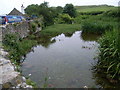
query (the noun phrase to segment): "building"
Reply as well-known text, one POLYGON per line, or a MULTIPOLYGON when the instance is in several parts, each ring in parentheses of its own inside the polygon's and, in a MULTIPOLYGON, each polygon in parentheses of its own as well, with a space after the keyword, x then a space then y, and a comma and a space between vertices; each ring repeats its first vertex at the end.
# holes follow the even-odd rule
POLYGON ((15 8, 7 15, 15 15, 24 16, 24 14, 20 12, 20 11, 15 8))

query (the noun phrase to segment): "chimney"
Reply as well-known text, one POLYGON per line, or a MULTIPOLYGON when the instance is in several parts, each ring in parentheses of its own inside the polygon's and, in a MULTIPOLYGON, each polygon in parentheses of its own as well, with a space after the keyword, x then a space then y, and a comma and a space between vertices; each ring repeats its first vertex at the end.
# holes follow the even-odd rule
POLYGON ((21 10, 22 14, 25 14, 24 9, 24 7, 22 3, 21 10))

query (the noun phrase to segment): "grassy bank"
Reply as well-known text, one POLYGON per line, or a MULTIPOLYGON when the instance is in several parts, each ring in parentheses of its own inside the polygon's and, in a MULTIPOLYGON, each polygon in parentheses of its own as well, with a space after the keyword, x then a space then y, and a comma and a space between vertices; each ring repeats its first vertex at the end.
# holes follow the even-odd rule
POLYGON ((113 26, 109 24, 105 23, 95 22, 84 22, 82 26, 82 31, 83 29, 82 33, 87 33, 85 34, 89 33, 96 34, 102 34, 106 32, 104 31, 111 31, 113 28, 113 26))
POLYGON ((49 36, 55 36, 62 33, 67 34, 68 33, 72 33, 76 31, 81 30, 81 28, 80 24, 56 24, 49 26, 45 28, 40 32, 42 34, 40 35, 49 36))

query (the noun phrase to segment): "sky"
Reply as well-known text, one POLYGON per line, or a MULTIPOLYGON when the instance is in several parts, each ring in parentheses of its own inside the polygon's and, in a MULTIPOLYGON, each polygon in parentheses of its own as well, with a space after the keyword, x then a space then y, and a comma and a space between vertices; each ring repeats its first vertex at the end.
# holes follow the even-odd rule
POLYGON ((65 4, 70 3, 71 3, 76 6, 77 4, 77 6, 88 5, 98 5, 105 4, 109 5, 118 6, 118 3, 120 0, 0 0, 0 15, 4 14, 8 14, 13 8, 19 9, 17 10, 21 11, 21 6, 23 3, 24 7, 26 7, 31 4, 40 4, 44 2, 44 1, 49 2, 49 6, 63 6, 64 8, 65 4))

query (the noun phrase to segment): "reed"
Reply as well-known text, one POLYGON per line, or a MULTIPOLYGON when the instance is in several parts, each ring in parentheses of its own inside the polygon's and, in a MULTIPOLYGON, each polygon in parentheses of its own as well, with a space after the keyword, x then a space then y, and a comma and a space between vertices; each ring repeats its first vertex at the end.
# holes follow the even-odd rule
POLYGON ((100 51, 99 56, 99 60, 97 64, 97 67, 98 69, 102 69, 103 70, 104 68, 104 73, 108 74, 106 76, 108 77, 106 78, 115 79, 119 81, 120 80, 119 75, 120 77, 120 32, 118 30, 114 30, 112 31, 106 32, 104 36, 99 39, 99 43, 100 45, 99 49, 100 51))

